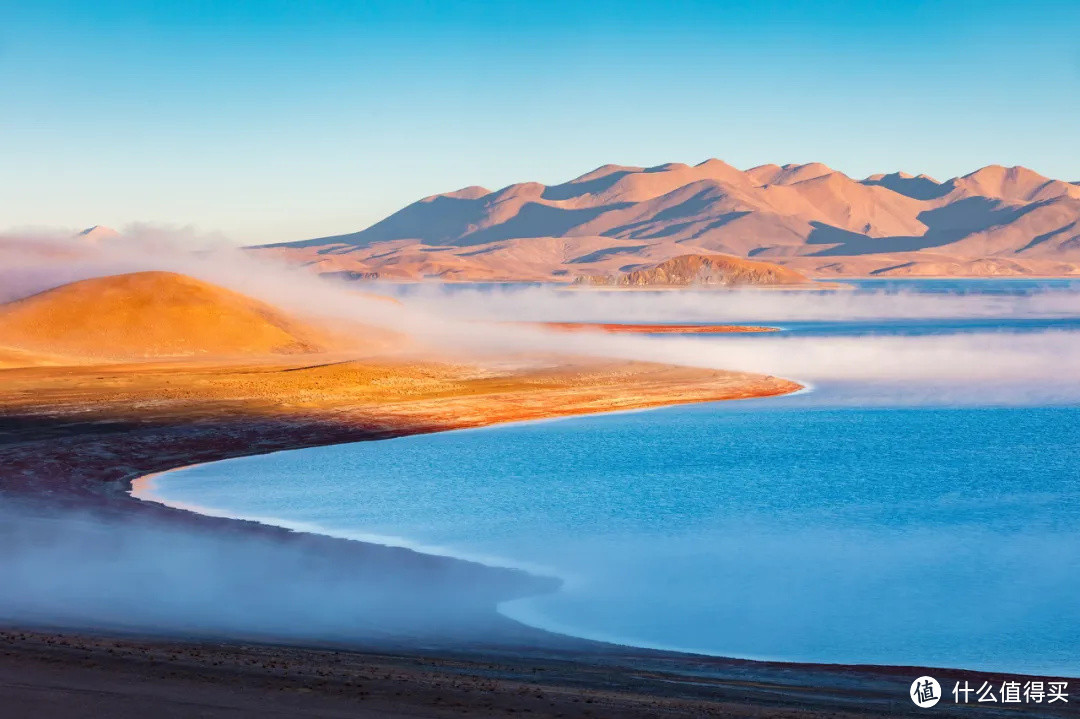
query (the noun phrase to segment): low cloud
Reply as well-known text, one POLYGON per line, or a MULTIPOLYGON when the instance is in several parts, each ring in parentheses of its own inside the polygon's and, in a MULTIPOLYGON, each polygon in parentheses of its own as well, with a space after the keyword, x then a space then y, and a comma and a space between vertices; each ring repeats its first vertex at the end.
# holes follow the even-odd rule
POLYGON ((154 634, 224 636, 347 643, 361 641, 369 643, 398 636, 466 636, 484 631, 483 617, 501 597, 553 588, 552 581, 529 577, 520 572, 429 558, 401 549, 372 547, 319 536, 216 529, 196 524, 43 509, 34 505, 9 501, 0 506, 0 574, 4 579, 0 597, 0 620, 25 626, 90 627, 154 634))
POLYGON ((562 353, 774 374, 814 385, 853 383, 884 388, 880 397, 913 401, 960 401, 972 403, 1075 401, 1080 397, 1080 332, 1060 330, 1013 333, 993 331, 993 319, 1080 319, 1080 287, 1049 282, 1043 290, 1024 294, 922 294, 914 292, 841 290, 831 292, 731 291, 609 292, 535 286, 469 287, 352 283, 321 278, 309 269, 251 255, 219 238, 202 236, 189 228, 135 227, 93 243, 62 235, 0 239, 6 257, 17 251, 22 259, 0 268, 0 284, 11 298, 86 277, 144 270, 169 270, 183 273, 248 294, 292 312, 340 318, 411 333, 437 353, 455 358, 562 353), (787 322, 974 320, 988 321, 986 331, 916 336, 874 334, 859 336, 815 336, 784 333, 734 336, 658 337, 555 332, 504 323, 511 321, 703 322, 783 325, 787 322), (371 291, 396 295, 401 305, 371 298, 371 291))
POLYGON ((481 289, 448 287, 437 284, 399 285, 383 284, 384 291, 406 298, 415 306, 475 319, 554 321, 765 323, 811 321, 1028 317, 1037 318, 1080 317, 1080 281, 1070 284, 1047 282, 1043 290, 1030 294, 943 293, 931 294, 905 290, 871 290, 845 289, 815 292, 761 289, 649 291, 618 291, 563 288, 547 286, 495 286, 481 289))

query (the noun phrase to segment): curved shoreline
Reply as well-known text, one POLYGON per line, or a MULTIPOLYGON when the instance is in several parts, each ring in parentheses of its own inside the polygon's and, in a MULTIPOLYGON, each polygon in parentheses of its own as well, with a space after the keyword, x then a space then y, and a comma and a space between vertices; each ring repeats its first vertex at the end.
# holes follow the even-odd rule
MULTIPOLYGON (((811 655, 785 657, 779 654, 763 654, 722 652, 723 648, 703 649, 699 646, 641 642, 631 639, 632 635, 615 635, 590 632, 588 625, 560 625, 557 620, 558 614, 545 616, 543 612, 531 611, 528 604, 522 604, 526 609, 525 614, 508 611, 507 607, 539 598, 540 604, 533 607, 544 607, 546 591, 499 603, 496 608, 501 615, 511 620, 545 632, 634 649, 648 650, 683 655, 695 655, 752 662, 789 663, 802 665, 823 663, 836 664, 854 662, 851 654, 825 659, 811 655), (550 616, 554 616, 556 621, 550 621, 550 616)), ((513 561, 506 562, 480 556, 473 556, 450 549, 427 547, 405 539, 350 533, 347 527, 354 526, 362 527, 364 522, 331 522, 345 529, 334 531, 313 523, 301 526, 296 523, 267 515, 262 517, 239 514, 244 511, 246 492, 258 493, 265 486, 260 483, 260 472, 249 470, 241 474, 247 481, 233 485, 232 499, 220 505, 234 507, 231 512, 213 511, 212 516, 262 522, 294 531, 315 532, 343 539, 372 542, 406 548, 422 553, 485 564, 492 567, 516 569, 564 580, 571 575, 557 571, 552 572, 513 561)), ((353 466, 371 466, 380 462, 380 458, 394 453, 394 449, 386 445, 380 450, 373 446, 363 455, 368 459, 362 462, 353 461, 353 466)), ((286 476, 302 476, 308 463, 293 459, 293 471, 286 476)), ((231 468, 223 467, 210 474, 210 479, 225 478, 232 473, 231 468)), ((160 473, 136 482, 150 492, 155 477, 161 477, 160 473)), ((194 511, 207 511, 192 505, 177 502, 168 505, 194 511)), ((425 451, 439 453, 439 444, 423 444, 425 451)), ((194 502, 199 501, 198 494, 188 491, 188 497, 194 502)), ((409 494, 397 501, 406 501, 400 506, 408 509, 409 494)), ((980 671, 1005 671, 1000 668, 988 668, 983 666, 980 671)), ((201 485, 212 491, 213 482, 206 483, 205 478, 201 485)), ((356 478, 360 487, 365 486, 362 475, 356 478)), ((398 516, 394 506, 389 505, 391 516, 398 516)), ((529 425, 552 420, 529 420, 529 425)), ((133 495, 140 499, 155 500, 150 496, 138 497, 134 491, 133 495)), ((810 392, 810 387, 803 387, 798 393, 810 392)), ((753 412, 755 408, 744 408, 744 412, 753 412)), ((377 522, 380 515, 376 514, 371 518, 377 522)), ((481 446, 492 442, 480 440, 481 446)), ((491 547, 497 551, 505 546, 491 547)), ((158 496, 157 501, 168 501, 158 496)), ((583 441, 588 445, 587 434, 583 441)), ((322 462, 311 462, 321 466, 322 462)), ((410 472, 400 476, 411 476, 410 472)))
MULTIPOLYGON (((132 480, 128 493, 132 498, 207 517, 243 522, 250 522, 298 533, 314 534, 335 539, 407 550, 428 556, 479 564, 489 568, 527 572, 538 579, 558 581, 559 585, 548 591, 538 592, 501 601, 494 607, 497 613, 509 620, 546 634, 632 650, 655 651, 663 654, 707 657, 711 659, 803 666, 847 666, 842 663, 789 659, 767 656, 747 656, 713 652, 691 648, 636 642, 622 638, 583 631, 575 631, 551 623, 545 624, 525 619, 504 610, 504 605, 530 600, 548 593, 560 591, 565 579, 554 570, 496 557, 477 555, 415 542, 404 537, 374 534, 361 531, 336 531, 314 523, 298 522, 276 517, 240 514, 192 503, 171 501, 155 493, 157 481, 163 476, 191 468, 271 456, 279 453, 313 449, 317 446, 278 450, 261 454, 189 464, 141 476, 132 480)), ((438 431, 438 434, 482 431, 510 426, 652 411, 677 405, 672 404, 645 408, 504 422, 492 425, 438 431)), ((811 392, 815 389, 810 383, 802 382, 797 390, 779 396, 792 396, 811 392)), ((388 439, 402 439, 406 437, 393 437, 388 439)))
MULTIPOLYGON (((299 451, 328 445, 316 445, 309 447, 279 450, 262 454, 196 463, 157 472, 134 479, 129 495, 134 499, 210 518, 258 524, 300 534, 309 534, 338 540, 405 550, 430 557, 476 564, 495 570, 521 571, 543 580, 553 580, 561 582, 562 578, 542 568, 523 565, 493 557, 467 554, 411 541, 403 537, 348 531, 335 531, 316 524, 296 522, 281 518, 232 513, 191 503, 170 501, 154 493, 158 477, 191 468, 272 456, 281 452, 299 451)), ((464 429, 447 431, 472 431, 464 429)))
MULTIPOLYGON (((494 569, 526 572, 540 580, 556 581, 560 584, 551 591, 558 591, 565 579, 552 569, 492 556, 472 554, 413 541, 404 537, 374 534, 360 531, 335 531, 317 524, 293 521, 278 517, 239 514, 192 503, 171 501, 155 493, 157 481, 163 476, 195 467, 267 457, 284 452, 300 451, 330 445, 314 445, 303 447, 281 449, 259 454, 197 462, 162 470, 133 478, 126 493, 133 499, 211 518, 253 523, 297 533, 317 535, 334 539, 406 550, 427 556, 477 564, 494 569)), ((496 605, 495 611, 509 620, 549 634, 587 641, 639 649, 749 661, 771 661, 780 662, 785 660, 735 656, 652 646, 589 636, 550 628, 516 618, 502 611, 501 604, 539 596, 547 592, 536 593, 509 599, 496 605)), ((434 431, 440 434, 481 431, 512 426, 644 412, 678 406, 673 403, 650 407, 502 422, 489 425, 434 431)), ((813 387, 804 381, 799 388, 780 396, 792 396, 812 391, 813 387)), ((386 441, 424 434, 420 433, 364 441, 386 441)))
MULTIPOLYGON (((422 618, 437 624, 447 600, 478 622, 486 639, 413 631, 357 645, 274 637, 192 636, 164 630, 31 628, 27 624, 0 630, 0 673, 19 684, 0 684, 0 702, 17 707, 23 692, 47 692, 63 705, 91 708, 100 716, 141 717, 168 707, 217 719, 289 707, 295 716, 321 716, 320 706, 356 717, 484 715, 527 711, 538 717, 616 716, 640 719, 708 714, 812 719, 893 715, 909 710, 908 687, 913 677, 929 673, 943 680, 1002 680, 1002 674, 937 668, 774 663, 634 649, 563 637, 528 628, 493 611, 501 602, 538 594, 540 585, 523 573, 251 523, 203 516, 130 497, 132 480, 190 464, 296 448, 387 438, 534 418, 786 394, 802 388, 798 383, 763 376, 632 363, 590 362, 573 366, 484 370, 432 364, 317 363, 312 357, 228 367, 153 365, 5 370, 0 399, 6 425, 0 425, 0 497, 27 502, 27 510, 100 519, 121 527, 137 524, 169 527, 205 536, 258 538, 329 558, 348 572, 392 570, 413 577, 442 577, 439 590, 412 599, 422 618), (396 378, 393 393, 366 378, 396 378), (454 586, 471 585, 467 604, 454 586)), ((992 707, 971 706, 973 716, 993 716, 992 707)))
POLYGON ((599 332, 611 334, 730 334, 779 332, 780 328, 772 326, 754 325, 674 323, 643 323, 639 324, 580 322, 535 322, 521 324, 562 332, 599 332))
MULTIPOLYGON (((530 592, 500 599, 491 609, 505 620, 544 634, 572 641, 595 642, 585 637, 553 631, 517 620, 500 611, 498 606, 504 602, 541 595, 550 591, 558 591, 564 580, 556 572, 544 567, 529 566, 495 557, 471 555, 438 547, 427 546, 404 538, 351 532, 335 532, 319 526, 286 521, 280 518, 242 515, 216 511, 212 508, 185 503, 173 503, 152 494, 155 480, 163 475, 190 467, 318 447, 340 442, 329 442, 279 448, 269 451, 183 464, 127 479, 124 493, 132 499, 203 517, 233 522, 244 522, 293 533, 320 536, 335 540, 414 552, 423 556, 478 565, 497 571, 524 572, 539 582, 530 592)), ((461 427, 424 427, 415 431, 396 433, 389 436, 365 438, 359 441, 395 439, 427 433, 476 431, 528 423, 548 422, 604 415, 646 411, 685 404, 697 404, 742 399, 755 399, 808 392, 812 390, 807 384, 785 381, 780 392, 775 390, 742 395, 693 399, 670 396, 663 402, 649 402, 643 397, 630 408, 601 411, 587 409, 579 411, 564 406, 552 407, 549 413, 534 417, 505 419, 501 418, 461 427)), ((639 645, 621 644, 630 649, 650 649, 639 645)))
MULTIPOLYGON (((462 587, 479 580, 481 595, 445 584, 427 602, 438 602, 443 595, 462 603, 468 595, 490 597, 468 609, 476 615, 489 611, 493 634, 519 643, 521 632, 494 611, 496 603, 550 588, 552 583, 518 570, 501 569, 400 548, 296 532, 271 525, 210 517, 133 498, 129 493, 138 478, 192 464, 294 449, 524 421, 710 401, 775 396, 802 388, 798 383, 762 375, 679 367, 652 363, 573 358, 512 359, 491 366, 446 364, 428 360, 357 360, 329 363, 314 357, 298 357, 228 365, 178 362, 7 370, 0 403, 15 433, 0 437, 0 494, 26 499, 47 511, 89 510, 102 516, 129 516, 205 532, 241 532, 288 543, 301 542, 358 565, 395 566, 415 574, 435 565, 443 575, 462 575, 462 587)), ((530 629, 529 638, 546 642, 530 629)))

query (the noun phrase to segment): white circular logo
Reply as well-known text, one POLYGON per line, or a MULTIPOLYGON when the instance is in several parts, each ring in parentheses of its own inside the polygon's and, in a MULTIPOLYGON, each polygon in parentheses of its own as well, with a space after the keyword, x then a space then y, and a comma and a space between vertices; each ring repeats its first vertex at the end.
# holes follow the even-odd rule
POLYGON ((914 704, 921 708, 929 708, 934 706, 941 700, 941 688, 939 683, 933 677, 927 676, 921 676, 914 681, 911 685, 909 693, 914 704))

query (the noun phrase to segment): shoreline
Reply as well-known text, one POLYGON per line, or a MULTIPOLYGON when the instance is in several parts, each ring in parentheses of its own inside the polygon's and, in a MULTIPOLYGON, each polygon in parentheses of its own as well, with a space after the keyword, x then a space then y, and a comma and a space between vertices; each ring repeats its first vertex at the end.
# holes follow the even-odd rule
MULTIPOLYGON (((262 453, 195 462, 161 470, 132 478, 125 493, 133 499, 210 518, 252 523, 286 530, 290 532, 313 534, 339 540, 364 543, 415 552, 423 555, 477 564, 500 570, 522 571, 546 579, 563 580, 550 570, 494 557, 465 554, 414 542, 402 537, 356 532, 339 532, 314 524, 290 521, 282 518, 234 514, 192 503, 172 502, 154 494, 157 480, 164 475, 204 465, 269 456, 275 454, 331 445, 311 445, 299 447, 286 447, 262 453)), ((423 434, 477 432, 516 426, 616 415, 646 412, 690 403, 677 403, 576 414, 553 415, 517 420, 509 420, 475 426, 443 429, 359 440, 360 442, 402 439, 423 434)), ((739 658, 678 649, 664 649, 590 638, 567 632, 543 628, 505 616, 511 620, 548 633, 603 643, 657 651, 735 659, 739 658)), ((745 399, 760 399, 775 396, 796 396, 814 391, 815 387, 808 382, 800 380, 796 389, 780 394, 697 402, 692 404, 707 404, 745 399)), ((783 660, 746 658, 747 661, 765 661, 787 663, 783 660)), ((530 597, 519 597, 507 601, 516 601, 530 597)), ((339 444, 353 444, 347 441, 339 444)))
MULTIPOLYGON (((148 517, 216 531, 229 526, 273 537, 300 534, 270 524, 208 516, 133 497, 134 482, 148 483, 160 473, 195 464, 285 450, 502 424, 680 404, 779 395, 802 389, 798 383, 765 376, 634 362, 564 359, 495 370, 417 360, 376 363, 369 361, 324 363, 306 356, 264 363, 221 366, 175 362, 4 370, 8 384, 0 390, 0 462, 10 469, 0 477, 0 495, 29 500, 47 508, 82 509, 148 517), (312 385, 323 394, 314 406, 297 407, 290 394, 307 400, 312 385), (113 383, 134 384, 129 396, 114 397, 113 383), (87 393, 85 377, 93 378, 101 401, 87 393), (369 385, 356 387, 358 373, 369 385), (121 400, 119 409, 107 402, 121 400)), ((431 556, 403 548, 368 543, 404 562, 431 556)), ((335 544, 360 545, 366 543, 314 534, 335 544)), ((523 596, 520 588, 501 595, 499 600, 523 596)), ((449 557, 433 557, 448 563, 478 564, 449 557)), ((534 589, 550 584, 529 580, 522 583, 534 589)))
MULTIPOLYGON (((194 636, 155 627, 112 629, 30 628, 33 622, 7 622, 0 639, 0 700, 17 707, 23 691, 69 692, 73 702, 90 701, 80 687, 120 685, 93 696, 98 715, 131 716, 129 686, 137 682, 156 710, 162 706, 204 707, 206 716, 235 716, 226 705, 274 707, 282 696, 298 697, 293 716, 315 716, 320 706, 345 707, 351 716, 460 716, 464 709, 487 716, 495 707, 542 716, 682 716, 705 711, 769 717, 877 716, 903 714, 915 709, 906 696, 914 668, 774 663, 638 649, 555 635, 514 622, 494 611, 500 603, 557 588, 527 573, 237 520, 214 518, 137 499, 128 494, 134 479, 191 464, 283 450, 535 419, 784 394, 805 388, 796 383, 763 376, 632 363, 592 362, 496 371, 421 363, 376 366, 317 363, 310 357, 273 365, 84 367, 5 370, 0 429, 0 495, 49 513, 77 511, 83 516, 175 527, 203 535, 256 537, 320 557, 346 570, 444 577, 437 592, 406 598, 416 617, 381 639, 344 645, 292 637, 194 636), (463 636, 440 626, 441 617, 460 617, 464 612, 482 632, 463 636), (385 376, 395 377, 391 394, 385 397, 385 376), (375 377, 357 393, 354 384, 369 375, 375 377), (99 397, 86 397, 87 376, 99 397), (473 588, 468 597, 455 591, 460 585, 473 588), (5 684, 4 677, 18 677, 18 686, 5 684), (323 393, 313 405, 312 387, 323 393)), ((934 676, 992 677, 1001 675, 944 669, 934 676)))
POLYGON ((600 332, 612 334, 736 334, 745 333, 768 333, 781 331, 778 327, 754 325, 667 323, 662 324, 650 323, 635 324, 617 323, 563 322, 537 322, 524 324, 545 329, 566 332, 600 332))
POLYGON ((810 278, 810 282, 786 285, 780 284, 770 285, 746 284, 724 285, 669 285, 665 284, 643 285, 601 285, 566 283, 556 288, 564 291, 607 292, 737 292, 745 291, 762 292, 797 292, 842 291, 857 289, 854 285, 845 284, 844 279, 816 279, 810 278))
MULTIPOLYGON (((527 573, 540 580, 563 582, 562 578, 545 569, 502 560, 496 557, 471 555, 410 541, 403 537, 348 531, 335 531, 316 524, 296 522, 281 518, 231 513, 187 502, 172 502, 154 494, 156 479, 164 475, 190 468, 230 461, 264 457, 279 453, 313 448, 326 445, 316 445, 312 447, 276 450, 265 454, 246 456, 196 463, 157 472, 133 480, 129 495, 135 500, 195 514, 202 517, 254 524, 279 529, 298 534, 309 534, 342 541, 373 545, 386 548, 404 550, 428 557, 479 565, 495 570, 503 570, 527 573)), ((548 631, 520 621, 523 626, 557 635, 562 633, 548 631)), ((484 430, 489 427, 478 427, 456 430, 445 430, 449 432, 484 430)), ((564 635, 574 639, 581 638, 574 635, 564 635)), ((405 437, 392 437, 386 439, 401 439, 405 437)))
MULTIPOLYGON (((476 555, 448 548, 422 544, 400 535, 382 535, 359 531, 333 530, 318 524, 294 521, 280 517, 251 515, 216 509, 195 503, 171 501, 155 493, 157 482, 162 476, 193 467, 235 460, 247 460, 252 456, 202 462, 157 472, 134 479, 129 494, 135 499, 214 518, 255 523, 299 533, 310 533, 347 541, 376 544, 380 546, 404 549, 424 555, 483 565, 490 568, 524 572, 541 579, 555 580, 560 585, 550 590, 514 598, 498 603, 494 610, 504 618, 537 631, 574 640, 621 648, 627 651, 655 652, 672 656, 694 656, 707 659, 795 667, 874 667, 879 668, 919 666, 940 667, 931 665, 901 663, 887 664, 788 658, 778 656, 733 654, 683 646, 643 643, 625 638, 528 618, 522 618, 521 613, 503 610, 505 605, 528 601, 544 595, 560 591, 562 583, 566 581, 556 570, 493 556, 476 555)), ((675 405, 664 405, 654 407, 575 415, 544 417, 465 428, 440 430, 439 433, 477 432, 513 426, 653 411, 675 405)), ((1009 670, 991 667, 977 668, 950 666, 944 670, 982 674, 1005 674, 1009 670)), ((800 388, 783 396, 793 396, 814 391, 814 386, 802 381, 800 388)), ((1026 670, 1011 672, 1010 676, 1041 676, 1026 670)), ((267 456, 296 450, 281 449, 257 457, 267 456)), ((411 434, 387 439, 404 439, 411 434)))

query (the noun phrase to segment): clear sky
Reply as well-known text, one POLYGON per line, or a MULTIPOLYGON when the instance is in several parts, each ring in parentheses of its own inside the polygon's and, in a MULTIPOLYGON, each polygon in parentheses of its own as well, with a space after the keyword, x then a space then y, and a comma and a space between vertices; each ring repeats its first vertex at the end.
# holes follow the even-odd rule
POLYGON ((1062 179, 1080 181, 1080 1, 1026 2, 654 1, 490 2, 142 0, 75 2, 0 0, 0 229, 144 222, 194 226, 241 242, 282 241, 358 230, 419 197, 474 184, 495 188, 519 181, 560 182, 606 163, 649 165, 720 158, 742 168, 764 163, 821 161, 854 176, 900 169, 948 178, 990 163, 1021 164, 1062 179))

